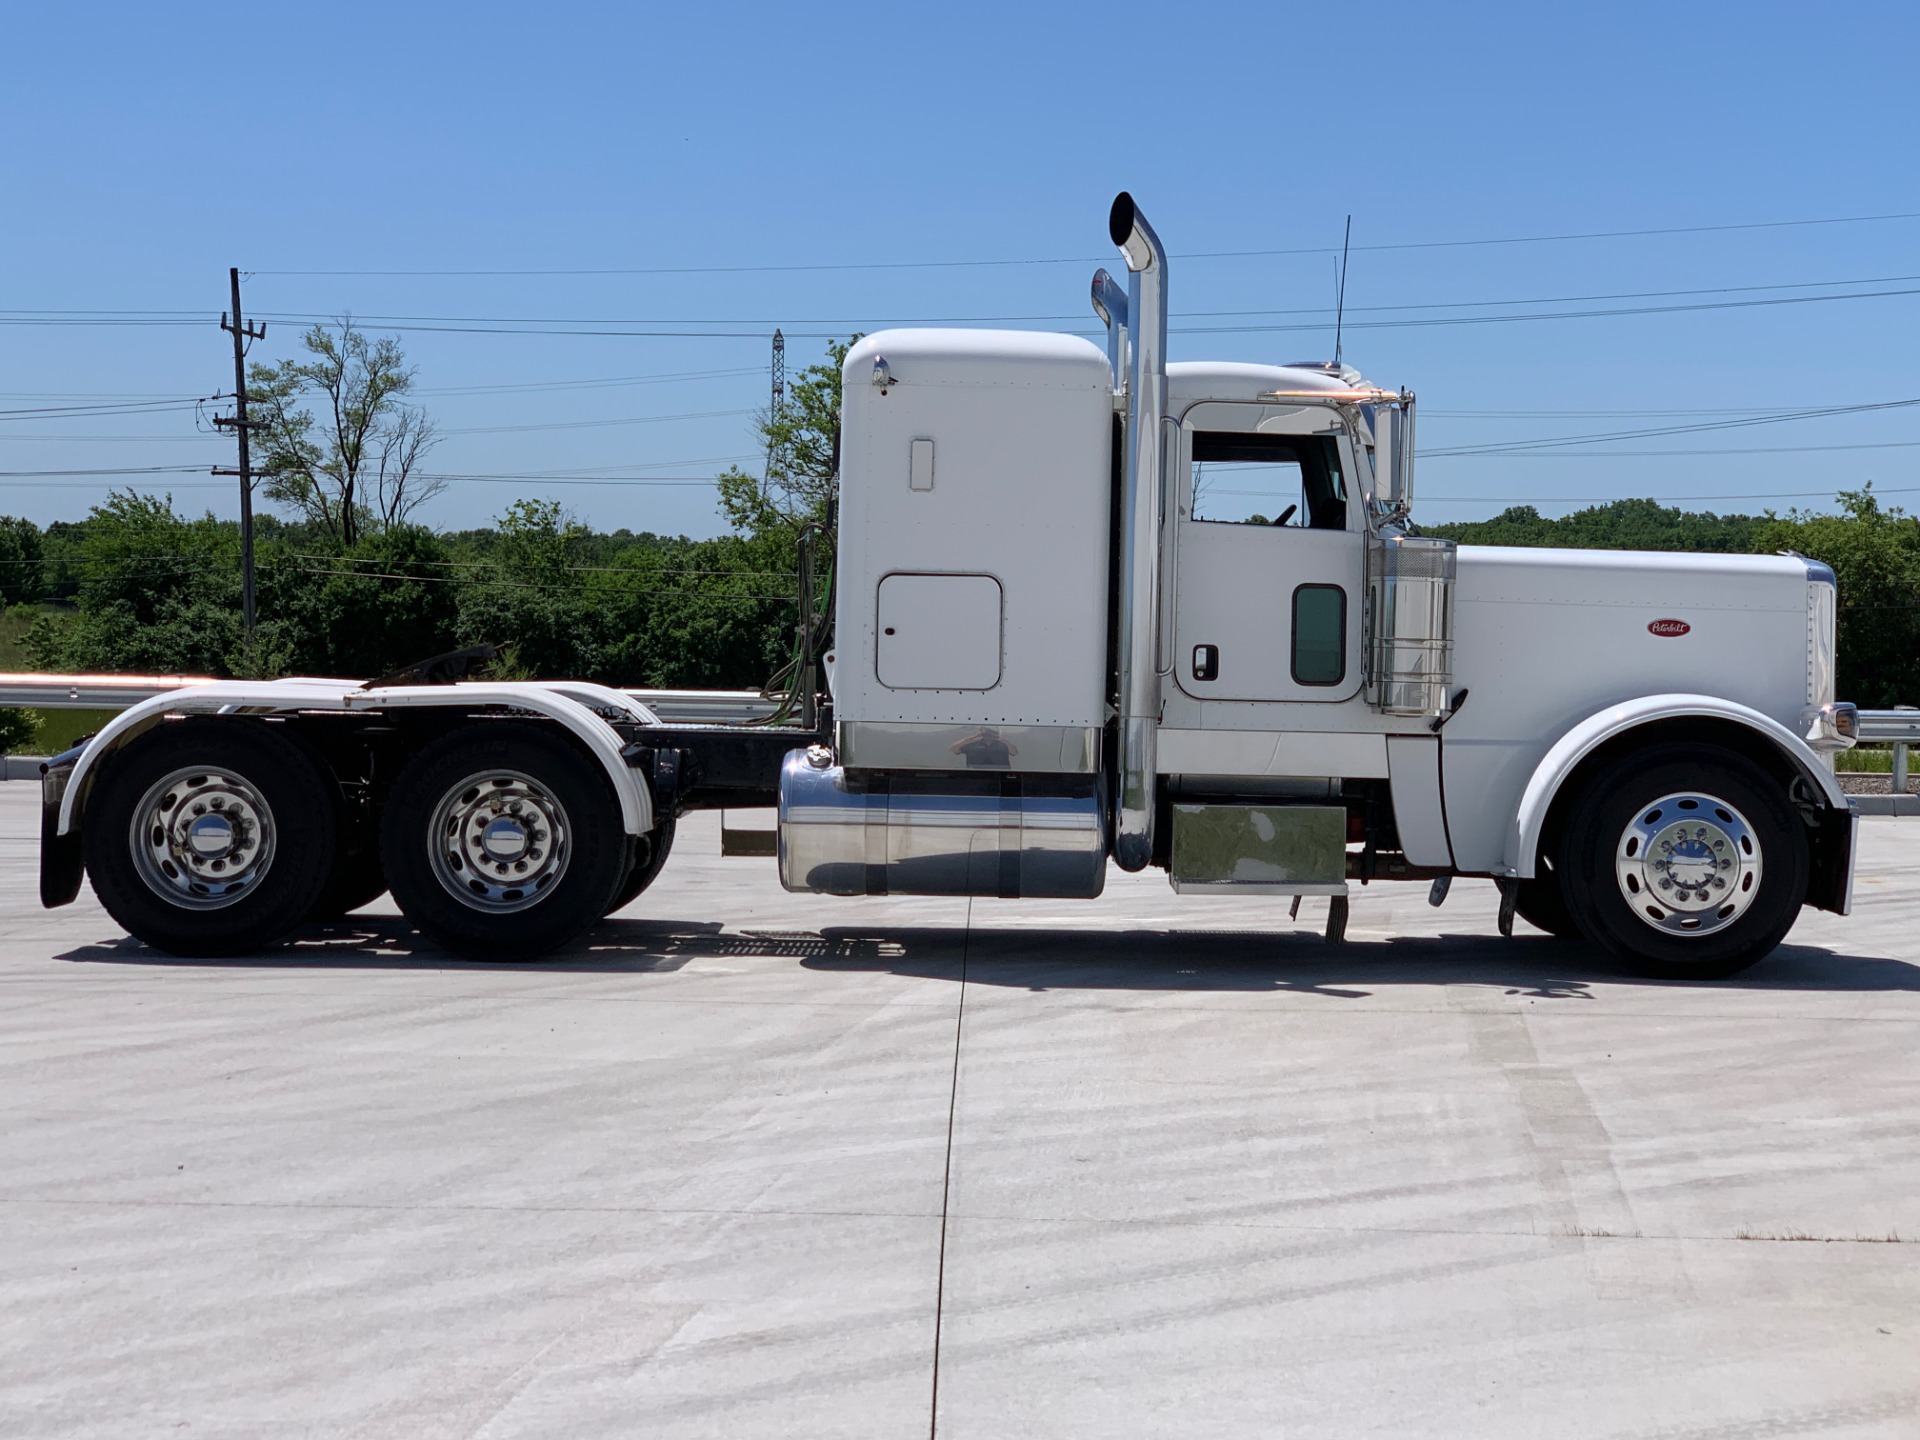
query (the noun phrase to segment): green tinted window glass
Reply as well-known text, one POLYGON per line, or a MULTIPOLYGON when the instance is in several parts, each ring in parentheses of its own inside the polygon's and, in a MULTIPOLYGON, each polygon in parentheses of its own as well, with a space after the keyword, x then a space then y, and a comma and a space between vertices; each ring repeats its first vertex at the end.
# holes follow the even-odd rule
POLYGON ((1292 631, 1292 675, 1296 683, 1307 685, 1336 685, 1345 678, 1345 591, 1337 585, 1300 585, 1294 592, 1292 631))

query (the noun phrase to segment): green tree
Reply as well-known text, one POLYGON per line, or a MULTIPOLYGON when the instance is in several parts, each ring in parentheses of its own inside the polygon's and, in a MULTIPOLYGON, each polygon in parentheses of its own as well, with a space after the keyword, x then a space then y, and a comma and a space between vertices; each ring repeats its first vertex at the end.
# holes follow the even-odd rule
POLYGON ((765 475, 757 478, 734 466, 718 477, 720 507, 737 530, 754 535, 826 520, 837 482, 843 362, 859 335, 846 342, 827 345, 828 361, 809 366, 789 384, 785 403, 760 414, 755 426, 771 460, 765 475))
POLYGON ((1756 548, 1765 551, 1791 549, 1827 563, 1835 572, 1838 589, 1838 696, 1873 709, 1920 702, 1920 522, 1897 507, 1883 509, 1869 486, 1839 495, 1841 514, 1827 516, 1797 511, 1771 521, 1760 531, 1756 548))
POLYGON ((43 537, 37 525, 24 518, 0 516, 0 606, 36 603, 47 595, 43 537))
POLYGON ((1469 544, 1637 549, 1725 553, 1750 552, 1766 519, 1761 517, 1680 511, 1648 499, 1628 499, 1588 508, 1557 518, 1545 518, 1531 505, 1514 506, 1487 520, 1421 526, 1423 533, 1469 544))
POLYGON ((54 670, 114 670, 227 674, 240 643, 237 537, 233 528, 209 516, 190 521, 175 513, 170 498, 116 491, 76 530, 71 549, 78 613, 72 616, 42 615, 28 632, 22 644, 37 665, 54 670))
POLYGON ((27 751, 41 728, 42 719, 38 712, 24 707, 0 707, 0 755, 27 751))
POLYGON ((401 524, 444 487, 445 480, 423 475, 418 468, 438 437, 424 411, 404 403, 415 378, 395 337, 369 338, 348 320, 339 321, 337 332, 316 324, 302 337, 309 359, 254 366, 249 376, 265 495, 295 512, 334 543, 350 547, 365 533, 401 524))
POLYGON ((305 549, 295 538, 278 538, 265 550, 261 572, 261 612, 273 617, 278 633, 290 638, 278 668, 310 675, 363 677, 386 673, 408 663, 455 648, 460 569, 443 538, 422 526, 391 525, 336 551, 305 549))
POLYGON ((484 560, 466 569, 458 598, 457 633, 462 644, 492 643, 510 649, 506 671, 522 678, 596 678, 594 660, 607 621, 591 604, 581 569, 584 531, 555 501, 524 499, 512 503, 497 523, 497 535, 484 560))

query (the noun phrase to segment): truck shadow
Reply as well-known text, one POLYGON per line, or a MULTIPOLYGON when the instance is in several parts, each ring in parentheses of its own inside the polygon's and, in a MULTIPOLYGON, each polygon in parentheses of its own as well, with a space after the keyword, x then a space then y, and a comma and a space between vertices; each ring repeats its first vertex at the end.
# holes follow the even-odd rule
POLYGON ((280 949, 212 960, 171 956, 129 939, 79 946, 56 957, 76 963, 263 969, 491 970, 548 973, 665 974, 698 960, 784 960, 826 974, 884 973, 948 984, 959 981, 1034 992, 1085 990, 1200 992, 1284 992, 1355 1001, 1409 986, 1465 986, 1542 999, 1591 999, 1598 983, 1647 987, 1865 993, 1920 991, 1920 965, 1803 945, 1785 944, 1749 971, 1725 981, 1692 981, 1634 976, 1591 947, 1528 934, 1507 940, 1475 933, 1359 939, 1334 948, 1302 931, 1231 931, 824 927, 818 930, 724 929, 718 922, 620 917, 604 922, 565 952, 532 962, 470 962, 424 941, 400 916, 369 914, 302 931, 280 949))
MULTIPOLYGON (((1439 935, 1356 940, 1336 948, 1300 932, 1248 932, 975 930, 967 936, 964 970, 967 983, 1034 991, 1084 990, 1296 993, 1359 1001, 1393 989, 1414 986, 1465 986, 1542 999, 1594 999, 1596 984, 1715 990, 1841 992, 1920 992, 1920 966, 1876 957, 1848 955, 1813 946, 1785 945, 1743 974, 1715 982, 1634 975, 1594 947, 1537 936, 1439 935)), ((901 960, 883 961, 835 952, 801 958, 803 967, 826 970, 885 969, 897 974, 950 981, 960 978, 948 960, 917 962, 914 931, 888 932, 907 952, 901 960)), ((859 938, 856 932, 825 931, 824 936, 848 945, 859 938)))

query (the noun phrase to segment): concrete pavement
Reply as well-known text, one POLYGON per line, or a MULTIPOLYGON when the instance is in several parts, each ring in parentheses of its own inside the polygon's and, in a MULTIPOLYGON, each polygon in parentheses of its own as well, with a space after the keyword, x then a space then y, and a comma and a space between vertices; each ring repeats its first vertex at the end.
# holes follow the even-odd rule
POLYGON ((1496 937, 1492 886, 1462 882, 1439 912, 1414 885, 1358 892, 1344 949, 1321 942, 1322 901, 1288 924, 1283 901, 1179 899, 1157 878, 1115 877, 1103 902, 855 901, 782 894, 766 860, 721 860, 712 819, 690 818, 660 883, 574 953, 542 966, 467 966, 422 947, 385 903, 277 954, 220 963, 174 961, 129 943, 92 901, 45 913, 33 895, 34 787, 2 786, 0 806, 0 1432, 10 1436, 1556 1436, 1651 1440, 1920 1435, 1920 938, 1920 823, 1867 819, 1855 916, 1807 915, 1776 957, 1721 985, 1639 983, 1543 936, 1496 937))

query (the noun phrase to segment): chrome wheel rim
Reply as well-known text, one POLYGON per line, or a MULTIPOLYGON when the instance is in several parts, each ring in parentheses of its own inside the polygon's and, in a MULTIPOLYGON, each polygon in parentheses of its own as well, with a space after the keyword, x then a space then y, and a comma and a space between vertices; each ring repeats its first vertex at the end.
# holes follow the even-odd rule
POLYGON ((448 893, 471 909, 492 914, 516 913, 540 902, 565 873, 571 858, 571 830, 564 807, 541 783, 522 772, 500 769, 473 774, 447 790, 435 808, 426 840, 434 876, 448 893))
POLYGON ((169 904, 195 910, 216 910, 235 904, 257 888, 272 866, 277 836, 272 811, 255 785, 232 770, 201 766, 176 770, 149 786, 134 809, 129 832, 130 849, 141 881, 169 904))
POLYGON ((1720 798, 1694 792, 1675 792, 1643 807, 1626 826, 1615 850, 1616 879, 1630 910, 1645 924, 1664 934, 1691 937, 1710 935, 1735 923, 1759 895, 1764 858, 1752 827, 1739 811, 1720 798))

